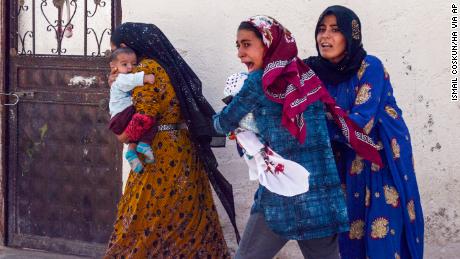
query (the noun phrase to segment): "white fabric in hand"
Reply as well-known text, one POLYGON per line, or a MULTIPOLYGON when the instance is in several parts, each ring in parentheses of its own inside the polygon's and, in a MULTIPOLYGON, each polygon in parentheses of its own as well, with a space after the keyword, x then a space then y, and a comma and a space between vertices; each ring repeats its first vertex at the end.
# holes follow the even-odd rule
POLYGON ((268 147, 265 147, 260 141, 255 133, 250 131, 243 131, 236 134, 236 139, 245 151, 244 157, 249 169, 249 176, 250 180, 254 180, 258 179, 260 184, 264 186, 270 191, 280 195, 289 197, 304 193, 309 190, 309 177, 310 173, 301 165, 293 161, 285 159, 268 147))

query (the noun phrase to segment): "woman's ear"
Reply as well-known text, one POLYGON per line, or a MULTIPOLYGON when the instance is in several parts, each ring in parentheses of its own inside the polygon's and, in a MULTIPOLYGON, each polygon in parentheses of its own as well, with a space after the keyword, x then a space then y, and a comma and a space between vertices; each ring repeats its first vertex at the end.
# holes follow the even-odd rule
POLYGON ((127 47, 127 45, 123 43, 122 44, 121 42, 120 47, 125 48, 127 47))

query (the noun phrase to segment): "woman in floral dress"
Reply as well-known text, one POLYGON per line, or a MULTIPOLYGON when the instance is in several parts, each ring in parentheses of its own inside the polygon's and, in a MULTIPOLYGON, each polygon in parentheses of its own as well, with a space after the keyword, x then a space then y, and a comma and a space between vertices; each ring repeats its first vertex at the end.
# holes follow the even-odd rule
MULTIPOLYGON (((128 179, 124 193, 118 205, 118 213, 105 258, 228 258, 229 254, 212 196, 209 180, 211 180, 215 188, 221 186, 215 191, 227 194, 231 187, 215 168, 217 164, 208 145, 212 131, 209 121, 214 112, 201 93, 201 82, 180 56, 160 30, 154 24, 126 23, 116 29, 112 36, 112 47, 131 47, 141 60, 136 70, 155 75, 155 83, 135 88, 132 94, 133 101, 136 111, 153 117, 158 130, 151 144, 154 152, 155 164, 146 164, 142 174, 131 172, 128 179)), ((140 129, 128 126, 128 129, 118 138, 124 142, 133 138, 140 129)), ((233 196, 224 201, 233 201, 233 196)))

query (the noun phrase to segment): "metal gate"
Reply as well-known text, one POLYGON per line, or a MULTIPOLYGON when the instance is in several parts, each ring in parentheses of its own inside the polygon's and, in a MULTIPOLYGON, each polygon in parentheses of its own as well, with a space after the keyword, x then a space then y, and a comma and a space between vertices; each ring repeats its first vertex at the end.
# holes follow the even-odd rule
POLYGON ((119 17, 120 1, 83 0, 11 0, 9 5, 10 21, 8 75, 7 90, 10 94, 8 100, 11 105, 8 110, 7 157, 7 242, 9 246, 22 247, 89 256, 99 256, 104 251, 115 219, 116 205, 121 195, 122 178, 121 174, 121 146, 107 129, 109 88, 107 84, 108 62, 106 57, 111 30, 119 17))

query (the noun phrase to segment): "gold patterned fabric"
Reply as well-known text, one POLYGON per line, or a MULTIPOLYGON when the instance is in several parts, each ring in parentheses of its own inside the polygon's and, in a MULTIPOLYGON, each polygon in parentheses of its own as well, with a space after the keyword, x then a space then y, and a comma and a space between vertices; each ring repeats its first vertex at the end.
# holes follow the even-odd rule
POLYGON ((392 152, 393 154, 393 158, 396 159, 400 158, 400 147, 397 140, 394 137, 391 141, 392 152))
POLYGON ((407 205, 408 214, 411 222, 414 222, 416 220, 415 205, 413 200, 410 200, 407 205))
POLYGON ((371 85, 365 83, 359 87, 358 93, 355 100, 355 105, 360 105, 365 103, 371 98, 371 94, 370 89, 371 91, 371 85))
POLYGON ((378 172, 380 170, 380 166, 374 163, 372 163, 371 166, 371 171, 374 172, 378 172))
POLYGON ((360 156, 356 155, 356 157, 353 161, 351 167, 350 173, 351 175, 355 175, 360 174, 363 169, 364 165, 362 158, 360 156))
POLYGON ((386 203, 396 208, 397 207, 399 206, 399 195, 395 187, 387 185, 385 185, 384 188, 384 192, 386 203))
POLYGON ((352 30, 352 38, 355 40, 360 40, 361 34, 360 25, 358 21, 359 20, 353 19, 351 24, 352 30))
MULTIPOLYGON (((130 173, 124 193, 118 205, 118 213, 105 258, 229 258, 228 251, 212 196, 210 185, 202 164, 197 155, 189 134, 186 129, 157 132, 152 142, 152 147, 156 161, 152 164, 146 164, 142 174, 130 173)), ((156 61, 145 59, 138 65, 138 70, 155 74, 155 84, 135 88, 133 92, 133 101, 138 112, 153 116, 157 119, 157 124, 170 124, 182 122, 180 107, 169 78, 164 69, 156 61)))
POLYGON ((397 119, 398 118, 398 114, 394 108, 388 105, 386 107, 385 105, 385 110, 388 115, 394 119, 397 119))
POLYGON ((351 239, 362 239, 364 235, 364 232, 365 224, 363 220, 355 220, 357 221, 353 221, 350 226, 349 237, 351 239))
POLYGON ((369 188, 366 186, 365 201, 365 207, 369 207, 370 205, 370 199, 371 197, 369 188))
POLYGON ((366 70, 369 65, 365 60, 363 60, 361 65, 357 73, 358 80, 361 80, 366 70))
POLYGON ((389 223, 387 219, 382 217, 381 217, 374 220, 371 227, 372 231, 371 232, 371 237, 374 239, 380 239, 385 238, 388 233, 389 229, 389 223))
POLYGON ((371 131, 374 125, 374 118, 372 117, 370 121, 367 123, 363 129, 364 133, 369 134, 371 131))

